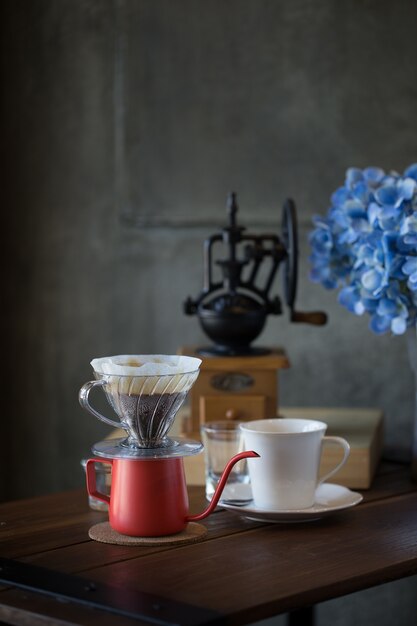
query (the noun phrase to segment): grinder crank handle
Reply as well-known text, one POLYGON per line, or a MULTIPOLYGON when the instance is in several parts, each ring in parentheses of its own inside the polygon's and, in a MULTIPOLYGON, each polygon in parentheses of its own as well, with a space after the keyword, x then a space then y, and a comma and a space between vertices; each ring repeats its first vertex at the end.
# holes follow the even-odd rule
POLYGON ((327 314, 323 312, 319 311, 304 312, 300 312, 292 310, 290 318, 291 322, 302 323, 306 323, 319 326, 323 325, 327 323, 327 314))

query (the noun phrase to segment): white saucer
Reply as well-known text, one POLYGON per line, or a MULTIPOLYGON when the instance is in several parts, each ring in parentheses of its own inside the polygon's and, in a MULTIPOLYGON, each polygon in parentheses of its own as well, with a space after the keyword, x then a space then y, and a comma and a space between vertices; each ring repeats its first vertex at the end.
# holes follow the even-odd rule
MULTIPOLYGON (((238 500, 234 500, 220 499, 219 506, 238 514, 251 520, 276 523, 285 522, 295 522, 316 520, 333 513, 342 510, 355 506, 362 501, 363 497, 360 493, 352 491, 346 487, 340 485, 328 483, 324 483, 318 487, 316 491, 315 502, 313 506, 305 509, 271 511, 257 508, 252 500, 246 500, 242 498, 241 504, 238 500)), ((250 486, 247 484, 247 497, 250 498, 250 486)))

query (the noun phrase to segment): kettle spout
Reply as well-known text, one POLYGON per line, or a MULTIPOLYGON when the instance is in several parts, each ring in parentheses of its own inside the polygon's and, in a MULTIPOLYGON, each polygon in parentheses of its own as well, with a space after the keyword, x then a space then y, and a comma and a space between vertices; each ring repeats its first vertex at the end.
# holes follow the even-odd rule
POLYGON ((260 455, 254 451, 245 451, 236 455, 230 459, 225 468, 219 481, 212 498, 207 508, 202 513, 194 515, 187 516, 186 521, 198 521, 204 519, 214 511, 220 498, 227 480, 232 469, 235 464, 242 459, 259 457, 260 455))

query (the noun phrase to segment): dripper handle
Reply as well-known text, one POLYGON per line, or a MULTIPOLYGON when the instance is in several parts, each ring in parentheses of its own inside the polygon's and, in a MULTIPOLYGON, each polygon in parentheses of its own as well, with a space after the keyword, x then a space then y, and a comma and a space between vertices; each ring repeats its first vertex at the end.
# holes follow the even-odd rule
POLYGON ((89 381, 83 385, 79 392, 79 401, 82 407, 93 415, 100 420, 108 424, 117 429, 121 429, 121 424, 104 416, 92 407, 89 402, 89 394, 91 390, 95 387, 100 387, 106 384, 106 380, 100 379, 99 380, 89 381))

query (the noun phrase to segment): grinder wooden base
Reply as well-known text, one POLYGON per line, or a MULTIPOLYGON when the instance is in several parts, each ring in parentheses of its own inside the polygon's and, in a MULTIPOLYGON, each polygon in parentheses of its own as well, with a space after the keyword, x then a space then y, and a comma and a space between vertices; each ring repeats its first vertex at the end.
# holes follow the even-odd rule
POLYGON ((202 358, 199 375, 189 393, 190 403, 190 419, 184 423, 182 429, 183 433, 193 438, 195 433, 199 433, 201 424, 211 421, 228 420, 245 421, 255 419, 274 417, 279 406, 278 381, 279 370, 288 368, 290 364, 287 356, 283 348, 273 347, 267 354, 244 356, 201 356, 195 347, 180 347, 179 354, 202 358))

